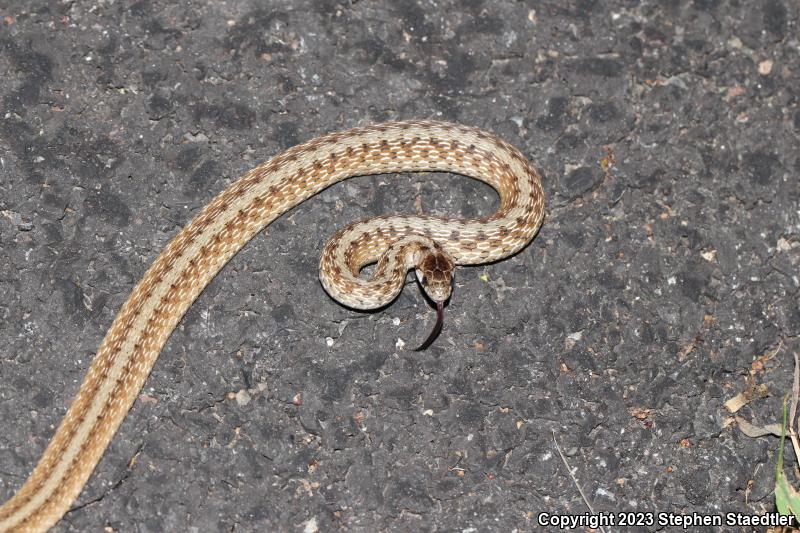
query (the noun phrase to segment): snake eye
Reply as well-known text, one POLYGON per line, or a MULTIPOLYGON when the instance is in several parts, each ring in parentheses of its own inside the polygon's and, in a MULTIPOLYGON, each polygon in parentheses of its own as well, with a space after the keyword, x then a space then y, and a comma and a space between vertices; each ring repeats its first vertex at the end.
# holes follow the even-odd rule
POLYGON ((428 281, 425 275, 419 274, 418 276, 420 284, 424 287, 427 286, 428 282, 428 281))

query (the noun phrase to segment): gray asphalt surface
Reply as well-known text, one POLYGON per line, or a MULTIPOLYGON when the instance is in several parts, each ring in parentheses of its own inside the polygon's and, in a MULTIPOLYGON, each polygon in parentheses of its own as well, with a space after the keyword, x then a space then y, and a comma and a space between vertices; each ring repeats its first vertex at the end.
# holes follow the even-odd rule
POLYGON ((390 308, 369 315, 344 309, 327 297, 317 280, 318 253, 334 229, 364 216, 400 212, 489 214, 497 200, 489 188, 466 178, 438 174, 360 178, 335 186, 280 219, 236 256, 196 302, 168 343, 138 400, 78 502, 55 531, 522 531, 535 528, 538 513, 582 513, 588 511, 554 446, 554 436, 595 511, 705 513, 770 511, 778 440, 744 436, 722 403, 753 383, 769 391, 738 413, 757 425, 779 420, 782 396, 790 390, 794 352, 799 352, 798 267, 800 260, 800 51, 797 3, 792 0, 660 2, 596 1, 506 2, 470 1, 106 2, 0 2, 0 313, 0 501, 11 496, 35 463, 73 396, 103 335, 133 286, 169 239, 210 199, 244 171, 282 149, 325 132, 392 119, 437 118, 489 128, 522 150, 544 174, 549 216, 535 241, 514 258, 484 267, 460 269, 443 336, 424 354, 409 351, 429 330, 434 315, 412 282, 390 308))

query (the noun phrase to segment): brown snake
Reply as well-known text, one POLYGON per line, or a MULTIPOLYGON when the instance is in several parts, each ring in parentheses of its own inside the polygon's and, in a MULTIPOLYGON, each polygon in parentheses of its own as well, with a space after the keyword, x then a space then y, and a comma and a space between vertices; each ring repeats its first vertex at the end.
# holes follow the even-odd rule
POLYGON ((341 304, 362 309, 379 307, 392 301, 400 293, 408 270, 413 267, 426 293, 437 305, 437 328, 425 344, 430 344, 441 326, 442 309, 450 294, 454 265, 480 264, 502 259, 522 249, 534 237, 544 217, 544 196, 539 175, 520 152, 498 137, 472 127, 433 121, 407 121, 368 126, 322 136, 289 149, 244 174, 209 203, 163 250, 124 303, 103 341, 73 402, 30 477, 16 494, 0 508, 0 531, 43 531, 57 523, 82 490, 147 378, 164 344, 192 303, 221 269, 256 234, 282 214, 331 185, 352 176, 412 171, 444 171, 470 176, 491 185, 500 195, 500 206, 494 214, 475 220, 415 215, 382 216, 356 223, 337 232, 326 245, 320 263, 320 278, 326 291, 341 304), (358 275, 364 266, 378 262, 370 279, 358 275))

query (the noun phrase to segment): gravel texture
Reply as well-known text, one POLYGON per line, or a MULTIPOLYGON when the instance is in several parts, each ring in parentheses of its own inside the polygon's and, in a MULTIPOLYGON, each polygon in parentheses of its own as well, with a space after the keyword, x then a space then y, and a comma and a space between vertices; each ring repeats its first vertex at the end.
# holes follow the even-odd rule
POLYGON ((737 413, 757 425, 778 421, 799 348, 800 179, 800 48, 795 0, 495 2, 477 0, 233 2, 15 1, 0 4, 0 264, 0 501, 12 496, 36 461, 78 387, 99 342, 128 293, 168 240, 217 192, 270 154, 322 133, 391 119, 438 118, 479 126, 503 136, 535 161, 545 178, 549 214, 537 239, 516 257, 490 266, 460 269, 444 332, 427 353, 409 351, 431 328, 433 314, 412 282, 393 306, 370 315, 346 310, 327 297, 317 280, 318 253, 334 229, 364 216, 397 212, 481 214, 491 212, 497 200, 488 186, 446 174, 359 178, 336 186, 291 212, 250 243, 209 286, 171 337, 144 390, 80 498, 55 531, 515 531, 535 529, 539 512, 582 513, 588 510, 553 444, 556 439, 594 511, 706 513, 772 511, 777 438, 746 438, 722 404, 749 386, 767 391, 737 413))

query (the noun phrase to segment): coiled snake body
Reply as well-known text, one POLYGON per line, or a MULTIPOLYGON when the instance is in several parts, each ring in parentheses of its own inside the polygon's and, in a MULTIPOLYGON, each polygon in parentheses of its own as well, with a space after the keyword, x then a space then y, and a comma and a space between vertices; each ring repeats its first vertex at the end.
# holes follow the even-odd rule
POLYGON ((165 343, 185 312, 216 274, 245 243, 283 213, 332 184, 352 176, 407 171, 446 171, 474 177, 492 186, 500 195, 500 206, 494 214, 477 220, 423 216, 383 216, 356 223, 337 232, 326 245, 320 263, 320 278, 326 291, 336 300, 350 307, 366 309, 386 305, 400 292, 408 270, 413 267, 427 295, 438 305, 440 327, 442 305, 449 298, 453 266, 492 262, 516 253, 534 237, 544 217, 544 197, 539 175, 521 153, 501 139, 475 128, 434 121, 406 121, 357 128, 320 137, 289 149, 248 172, 218 195, 167 245, 129 296, 102 342, 73 403, 29 478, 15 495, 0 508, 0 531, 43 531, 55 524, 78 496, 135 399, 165 343), (358 275, 363 266, 378 262, 370 279, 358 275))

